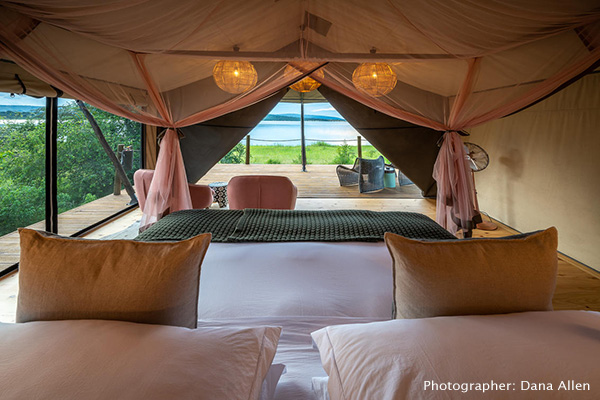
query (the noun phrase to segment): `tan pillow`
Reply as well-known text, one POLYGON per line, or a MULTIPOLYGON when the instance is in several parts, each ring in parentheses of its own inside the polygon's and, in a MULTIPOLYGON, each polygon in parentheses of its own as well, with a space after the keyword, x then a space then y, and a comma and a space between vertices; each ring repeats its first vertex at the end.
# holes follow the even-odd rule
POLYGON ((211 234, 204 234, 179 242, 140 242, 128 240, 91 240, 67 238, 28 229, 19 229, 21 248, 19 272, 19 290, 16 322, 44 320, 91 319, 115 320, 196 328, 197 322, 198 295, 201 263, 210 243, 211 234))
POLYGON ((543 231, 511 238, 458 240, 454 241, 423 241, 408 239, 395 234, 385 233, 385 240, 393 260, 394 284, 395 318, 421 318, 437 316, 508 313, 515 312, 552 310, 552 298, 556 284, 557 266, 557 230, 553 227, 543 231))

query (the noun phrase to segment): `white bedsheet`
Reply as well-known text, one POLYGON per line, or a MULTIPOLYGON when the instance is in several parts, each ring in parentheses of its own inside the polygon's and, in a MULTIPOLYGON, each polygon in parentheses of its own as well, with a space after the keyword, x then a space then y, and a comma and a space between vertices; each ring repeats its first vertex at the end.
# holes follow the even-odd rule
POLYGON ((313 347, 311 333, 326 326, 380 321, 385 319, 341 317, 300 317, 264 317, 229 319, 220 319, 200 320, 197 327, 233 327, 242 326, 247 327, 268 325, 283 327, 282 335, 279 341, 277 352, 273 363, 285 364, 287 371, 280 379, 275 394, 274 400, 318 400, 312 389, 312 377, 327 377, 322 366, 318 350, 313 347))
POLYGON ((287 370, 278 383, 275 398, 281 400, 312 400, 317 398, 312 389, 312 377, 327 377, 322 367, 318 352, 313 346, 310 333, 326 326, 387 320, 391 318, 393 301, 392 260, 384 243, 341 242, 337 243, 311 242, 287 242, 283 243, 211 243, 202 265, 199 301, 199 326, 254 326, 267 325, 282 326, 283 330, 274 362, 285 364, 287 370))
POLYGON ((274 362, 285 364, 287 370, 278 383, 274 398, 281 400, 310 400, 317 399, 312 389, 312 377, 327 377, 322 367, 318 351, 313 348, 310 333, 326 326, 387 320, 391 318, 393 301, 392 261, 384 242, 371 243, 351 242, 330 243, 318 242, 286 242, 282 243, 245 243, 235 244, 215 243, 211 244, 202 265, 199 301, 199 326, 254 326, 267 325, 282 326, 283 330, 274 362))
POLYGON ((391 318, 393 301, 392 261, 384 242, 371 243, 351 242, 328 243, 320 242, 288 242, 284 243, 211 243, 202 266, 199 300, 199 319, 274 316, 321 316, 391 318))

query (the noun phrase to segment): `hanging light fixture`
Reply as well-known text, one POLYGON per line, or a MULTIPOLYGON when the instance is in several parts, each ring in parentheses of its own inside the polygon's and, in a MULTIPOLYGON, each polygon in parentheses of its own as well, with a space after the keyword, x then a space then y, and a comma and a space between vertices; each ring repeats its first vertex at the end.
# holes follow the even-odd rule
MULTIPOLYGON (((299 81, 289 87, 294 90, 301 93, 307 93, 312 91, 318 88, 322 84, 309 76, 299 81)), ((312 73, 318 77, 324 78, 324 74, 322 70, 318 70, 312 73)), ((288 65, 285 70, 291 69, 295 69, 288 65)))
MULTIPOLYGON (((231 61, 223 60, 218 62, 213 69, 213 78, 218 87, 224 91, 234 94, 239 94, 251 89, 257 84, 257 73, 253 65, 247 61, 231 61)), ((239 47, 234 46, 234 51, 239 51, 239 47)))
MULTIPOLYGON (((387 63, 362 63, 353 71, 352 79, 354 86, 358 89, 374 97, 379 97, 387 94, 393 90, 397 82, 397 77, 395 73, 387 63)), ((376 54, 376 49, 374 47, 370 50, 371 54, 376 54)))

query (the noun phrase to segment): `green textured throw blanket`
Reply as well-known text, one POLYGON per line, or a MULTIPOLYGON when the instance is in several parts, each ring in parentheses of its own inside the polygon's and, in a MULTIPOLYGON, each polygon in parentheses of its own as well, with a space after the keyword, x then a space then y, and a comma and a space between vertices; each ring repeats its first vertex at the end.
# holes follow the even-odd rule
POLYGON ((247 210, 186 210, 173 213, 162 219, 138 236, 135 240, 148 241, 183 240, 199 234, 209 232, 213 234, 212 242, 279 242, 302 241, 365 241, 369 242, 382 241, 385 232, 392 232, 409 238, 426 239, 456 239, 428 217, 422 214, 405 212, 377 212, 362 210, 340 210, 318 211, 245 209, 247 210))

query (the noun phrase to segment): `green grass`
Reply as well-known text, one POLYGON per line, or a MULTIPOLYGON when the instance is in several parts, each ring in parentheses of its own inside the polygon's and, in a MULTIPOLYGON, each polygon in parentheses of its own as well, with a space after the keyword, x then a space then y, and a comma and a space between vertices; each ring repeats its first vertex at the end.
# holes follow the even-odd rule
MULTIPOLYGON (((270 146, 263 146, 257 145, 251 147, 250 151, 252 164, 301 164, 301 146, 284 146, 280 145, 270 146)), ((339 146, 330 145, 321 143, 317 143, 306 146, 307 164, 338 164, 335 160, 338 155, 338 150, 339 146)), ((375 159, 381 155, 372 145, 366 145, 362 147, 362 154, 363 158, 375 159)), ((350 146, 350 151, 352 160, 351 165, 357 155, 357 146, 350 146)))

